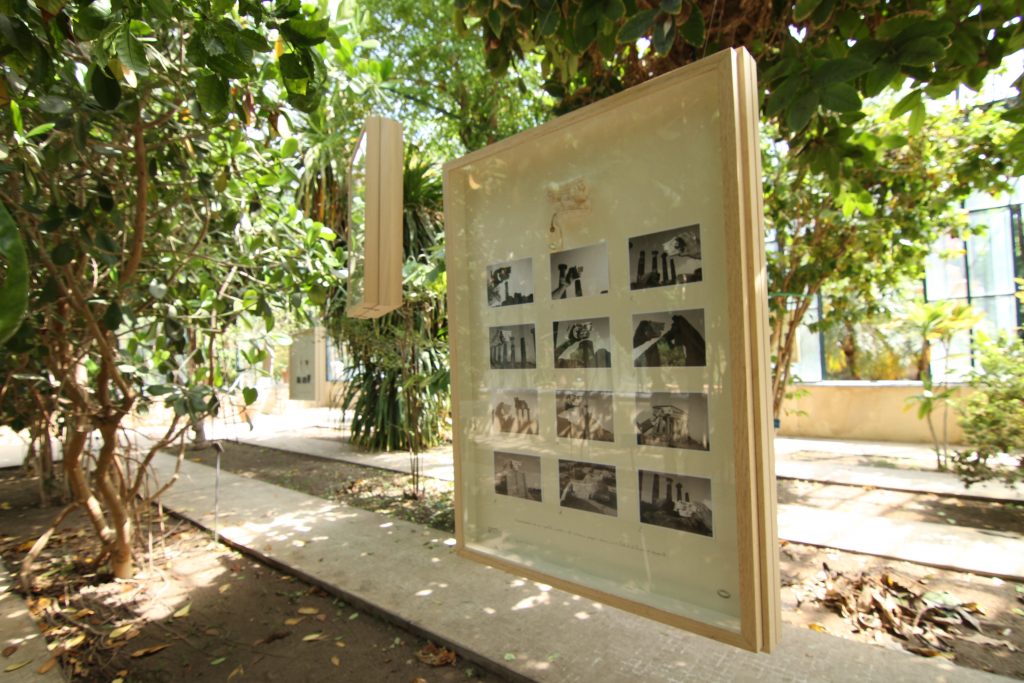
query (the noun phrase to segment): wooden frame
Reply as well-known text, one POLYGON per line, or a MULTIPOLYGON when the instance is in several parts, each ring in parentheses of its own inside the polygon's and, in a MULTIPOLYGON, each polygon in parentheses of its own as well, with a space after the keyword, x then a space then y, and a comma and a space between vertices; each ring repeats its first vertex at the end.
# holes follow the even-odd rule
POLYGON ((444 177, 452 357, 457 549, 468 557, 752 651, 771 651, 778 638, 780 612, 767 342, 767 302, 755 64, 744 50, 728 50, 447 164, 444 177))
POLYGON ((377 318, 401 306, 403 247, 402 227, 403 213, 403 149, 401 125, 396 121, 371 115, 366 121, 347 169, 348 194, 349 298, 346 313, 351 318, 377 318))

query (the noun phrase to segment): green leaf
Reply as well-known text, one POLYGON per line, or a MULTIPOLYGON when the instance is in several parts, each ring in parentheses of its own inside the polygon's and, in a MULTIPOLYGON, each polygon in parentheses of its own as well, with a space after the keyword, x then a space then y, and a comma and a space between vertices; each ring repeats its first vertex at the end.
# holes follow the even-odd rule
POLYGON ((660 10, 665 13, 673 15, 680 14, 682 7, 682 0, 663 0, 660 4, 660 10))
POLYGON ((872 63, 854 58, 841 58, 824 62, 815 68, 812 75, 812 82, 815 86, 822 87, 835 83, 844 83, 855 79, 872 70, 872 63))
POLYGON ((786 113, 786 124, 793 131, 799 131, 806 127, 810 120, 818 105, 819 97, 816 92, 810 91, 804 93, 793 102, 786 113))
POLYGON ((841 113, 858 111, 861 109, 862 103, 859 95, 856 89, 847 83, 834 83, 823 90, 821 94, 821 104, 828 109, 841 113))
POLYGON ((105 8, 101 7, 99 2, 80 6, 75 16, 74 33, 77 39, 88 41, 95 39, 106 29, 109 21, 109 7, 105 8))
POLYGON ((92 93, 98 103, 103 109, 112 110, 118 106, 121 98, 121 91, 120 84, 105 67, 97 66, 94 65, 91 71, 90 85, 92 93))
POLYGON ((559 9, 557 3, 552 3, 550 7, 543 13, 538 23, 538 33, 542 38, 554 35, 557 30, 561 20, 561 14, 559 9))
POLYGON ((29 286, 29 275, 27 255, 18 227, 4 205, 0 202, 0 258, 7 267, 0 281, 0 344, 5 343, 20 327, 27 309, 29 286))
POLYGON ((913 134, 920 132, 926 120, 926 109, 923 102, 919 102, 913 109, 908 120, 908 130, 913 134))
POLYGON ((227 80, 217 75, 208 74, 200 77, 197 83, 197 98, 204 111, 211 116, 222 112, 228 107, 230 96, 230 90, 227 80))
POLYGON ((24 135, 23 119, 20 108, 20 106, 16 101, 12 99, 9 105, 13 126, 19 135, 24 135))
POLYGON ((282 145, 280 153, 281 158, 288 158, 293 156, 298 152, 299 146, 299 142, 297 138, 291 137, 286 139, 282 145))
POLYGON ((652 44, 656 52, 661 55, 667 54, 671 49, 675 41, 677 30, 674 19, 670 16, 666 16, 665 18, 655 23, 652 39, 652 44))
POLYGON ((162 20, 170 19, 173 15, 173 6, 169 0, 146 0, 145 3, 146 7, 151 11, 153 15, 162 20))
POLYGON ((867 75, 865 79, 864 90, 864 95, 868 97, 873 97, 881 93, 893 80, 899 72, 900 68, 898 64, 886 62, 879 62, 874 67, 867 75))
POLYGON ((897 58, 900 64, 911 66, 928 66, 942 59, 945 55, 945 49, 940 41, 936 38, 925 36, 910 41, 900 48, 897 58))
POLYGON ((618 43, 634 43, 640 38, 646 35, 651 29, 652 23, 658 11, 654 9, 647 9, 639 12, 627 20, 619 30, 617 37, 618 43))
POLYGON ((821 2, 823 0, 798 0, 793 11, 793 18, 795 22, 802 22, 809 18, 821 2))
POLYGON ((326 39, 329 28, 329 20, 325 19, 317 20, 309 20, 293 18, 283 24, 280 29, 283 36, 290 42, 294 44, 309 47, 322 43, 326 39))
POLYGON ((140 75, 146 75, 149 71, 145 50, 142 44, 130 31, 128 27, 123 27, 119 32, 117 38, 117 55, 121 62, 130 69, 140 75))
POLYGON ((682 26, 680 30, 685 42, 695 47, 699 47, 703 45, 705 33, 705 22, 701 11, 699 7, 695 5, 691 10, 690 14, 682 26))
MULTIPOLYGON (((38 125, 31 129, 24 137, 29 138, 39 135, 45 134, 54 128, 56 124, 52 122, 42 124, 38 125)), ((11 104, 13 105, 14 101, 12 100, 11 104)))
POLYGON ((63 266, 71 263, 77 255, 77 249, 72 241, 65 240, 60 243, 51 251, 50 256, 54 264, 58 266, 63 266))
POLYGON ((118 302, 114 301, 109 304, 102 318, 102 323, 106 330, 114 332, 118 329, 123 321, 123 312, 118 302))
POLYGON ((910 111, 916 106, 922 102, 922 92, 919 90, 913 90, 901 99, 893 108, 890 112, 890 119, 895 119, 910 111))
POLYGON ((246 406, 252 405, 256 401, 258 397, 258 390, 253 387, 245 387, 242 389, 243 399, 246 406))

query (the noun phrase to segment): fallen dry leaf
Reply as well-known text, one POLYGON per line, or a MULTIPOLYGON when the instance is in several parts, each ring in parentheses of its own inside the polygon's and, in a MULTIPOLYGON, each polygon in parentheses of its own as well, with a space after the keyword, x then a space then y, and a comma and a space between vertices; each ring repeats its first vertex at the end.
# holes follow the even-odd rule
POLYGON ((190 612, 191 602, 177 611, 173 614, 173 618, 183 618, 188 616, 190 612))
POLYGON ((132 627, 132 625, 124 625, 116 628, 107 635, 110 640, 114 640, 122 636, 128 632, 132 627))
POLYGON ((219 593, 223 594, 228 591, 231 587, 231 584, 224 584, 219 587, 219 593))
POLYGON ((5 673, 16 671, 29 664, 33 660, 29 659, 19 663, 15 663, 7 666, 4 670, 5 673))
POLYGON ((298 624, 305 619, 302 617, 293 617, 285 620, 285 625, 293 626, 298 624))
POLYGON ((58 662, 58 657, 52 657, 48 660, 36 670, 36 673, 41 675, 47 673, 54 668, 58 662))
POLYGON ((292 631, 276 631, 265 637, 259 640, 255 641, 254 645, 268 644, 284 638, 290 635, 292 631))
POLYGON ((302 640, 305 642, 311 642, 319 640, 324 636, 321 632, 315 632, 304 636, 302 640))
POLYGON ((170 646, 170 644, 159 644, 152 646, 142 648, 131 653, 131 658, 139 658, 151 655, 161 651, 170 646))
POLYGON ((9 645, 2 650, 2 655, 4 658, 8 658, 18 650, 19 645, 9 645))
POLYGON ((969 633, 958 636, 960 640, 996 647, 1005 647, 1011 652, 1015 652, 1017 649, 1010 641, 991 638, 978 633, 969 633))
POLYGON ((448 665, 454 666, 457 658, 454 652, 443 647, 438 646, 431 642, 429 642, 416 653, 417 658, 422 662, 430 666, 437 667, 448 665))
POLYGON ((333 655, 330 659, 331 663, 336 667, 340 667, 341 662, 339 657, 333 655))
POLYGON ((314 607, 302 607, 298 609, 298 614, 309 615, 315 615, 319 613, 318 609, 314 607))
POLYGON ((816 623, 812 623, 808 625, 809 629, 822 633, 828 633, 828 629, 824 626, 820 624, 816 623))
POLYGON ((81 633, 69 639, 64 643, 63 648, 66 650, 70 650, 76 647, 80 644, 85 641, 85 634, 81 633))
POLYGON ((244 668, 241 664, 235 668, 229 675, 227 680, 230 681, 236 677, 243 676, 244 674, 244 668))
POLYGON ((75 619, 80 619, 95 615, 95 613, 92 609, 84 608, 77 611, 74 615, 75 619))

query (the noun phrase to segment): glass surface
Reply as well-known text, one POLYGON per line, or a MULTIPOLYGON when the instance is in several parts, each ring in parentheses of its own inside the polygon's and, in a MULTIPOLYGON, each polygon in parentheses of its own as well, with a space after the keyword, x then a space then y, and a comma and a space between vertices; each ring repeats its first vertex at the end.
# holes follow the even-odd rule
POLYGON ((725 241, 725 224, 736 197, 727 197, 727 176, 736 169, 723 162, 725 95, 716 72, 703 72, 681 88, 660 90, 509 145, 453 168, 446 179, 452 330, 459 425, 463 541, 471 550, 733 632, 740 629, 740 547, 734 419, 732 367, 730 363, 729 293, 735 285, 724 265, 735 243, 725 241), (587 189, 586 206, 564 213, 549 197, 549 191, 579 177, 587 189))
POLYGON ((963 240, 943 235, 933 246, 926 259, 926 294, 929 301, 957 298, 966 298, 968 294, 967 272, 964 257, 965 246, 963 240))
POLYGON ((1009 208, 1004 208, 972 213, 970 219, 971 225, 982 225, 988 227, 983 234, 969 236, 967 243, 967 251, 970 282, 970 292, 972 298, 989 295, 1012 294, 1015 290, 1013 278, 1013 248, 1011 230, 1011 216, 1009 208))
POLYGON ((360 137, 349 168, 349 213, 348 238, 349 260, 348 297, 349 307, 355 307, 361 304, 365 297, 365 260, 367 172, 366 157, 368 136, 365 131, 360 137))

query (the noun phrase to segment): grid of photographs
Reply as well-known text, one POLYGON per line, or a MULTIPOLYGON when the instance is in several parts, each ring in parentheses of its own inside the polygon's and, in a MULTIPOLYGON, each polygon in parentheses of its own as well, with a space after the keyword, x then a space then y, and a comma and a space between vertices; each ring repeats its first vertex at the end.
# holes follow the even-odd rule
MULTIPOLYGON (((615 443, 614 396, 611 385, 597 390, 556 389, 553 416, 543 415, 537 389, 502 387, 490 391, 490 434, 500 436, 537 437, 542 424, 553 424, 558 439, 615 443)), ((709 452, 708 395, 700 391, 673 391, 634 392, 633 434, 619 434, 621 443, 634 439, 638 446, 709 452)), ((690 368, 707 366, 705 310, 698 308, 631 313, 632 359, 615 359, 636 368, 690 368)), ((629 238, 624 245, 629 261, 629 288, 633 290, 675 286, 682 287, 702 282, 700 225, 688 225, 629 238)), ((713 533, 710 478, 642 469, 637 473, 639 515, 642 523, 710 537, 713 533)), ((552 327, 549 356, 556 371, 613 367, 611 317, 554 320, 552 327)), ((618 516, 617 469, 614 464, 558 459, 559 506, 611 516, 618 516)), ((609 293, 608 243, 602 242, 548 255, 553 302, 609 293)), ((512 498, 542 502, 542 456, 494 449, 494 493, 512 498)), ((534 304, 534 257, 521 257, 486 266, 486 293, 489 308, 534 304)), ((498 324, 489 328, 491 370, 517 370, 538 368, 536 323, 498 324)), ((686 388, 681 374, 673 382, 686 388)))

